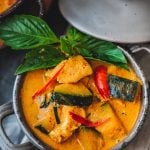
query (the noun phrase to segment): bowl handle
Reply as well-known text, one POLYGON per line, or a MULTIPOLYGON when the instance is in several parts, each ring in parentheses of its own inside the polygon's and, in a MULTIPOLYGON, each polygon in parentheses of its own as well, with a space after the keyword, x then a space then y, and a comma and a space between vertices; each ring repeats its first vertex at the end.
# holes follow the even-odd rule
POLYGON ((137 45, 130 47, 130 49, 131 53, 135 53, 140 51, 144 51, 143 50, 148 52, 149 54, 150 52, 150 46, 146 44, 142 45, 137 45))
POLYGON ((9 102, 5 104, 1 106, 0 107, 0 138, 4 147, 4 149, 11 150, 33 150, 34 148, 32 144, 30 142, 22 144, 16 144, 16 145, 11 142, 6 134, 6 132, 4 130, 2 123, 4 118, 14 113, 13 106, 12 102, 9 102))
MULTIPOLYGON (((139 45, 131 46, 132 47, 128 46, 131 48, 129 48, 131 53, 133 54, 139 52, 140 51, 144 51, 148 52, 149 55, 150 53, 150 45, 148 44, 141 44, 143 45, 139 45)), ((150 81, 148 81, 148 86, 149 100, 150 98, 150 81)))

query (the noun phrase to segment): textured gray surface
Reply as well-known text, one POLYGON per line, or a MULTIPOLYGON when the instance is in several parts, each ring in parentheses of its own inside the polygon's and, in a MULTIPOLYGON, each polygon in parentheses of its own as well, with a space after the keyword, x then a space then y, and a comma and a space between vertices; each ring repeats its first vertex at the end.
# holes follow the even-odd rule
POLYGON ((4 50, 0 50, 0 104, 2 104, 6 102, 7 101, 12 100, 11 98, 11 94, 13 89, 13 85, 15 77, 14 72, 15 74, 15 70, 17 67, 21 62, 23 58, 23 52, 17 52, 7 49, 2 49, 4 50))
POLYGON ((150 16, 149 18, 150 13, 149 9, 150 5, 150 1, 148 0, 94 0, 60 0, 60 8, 62 13, 69 22, 74 26, 80 30, 93 36, 99 38, 115 42, 130 43, 146 42, 149 41, 150 37, 150 16))

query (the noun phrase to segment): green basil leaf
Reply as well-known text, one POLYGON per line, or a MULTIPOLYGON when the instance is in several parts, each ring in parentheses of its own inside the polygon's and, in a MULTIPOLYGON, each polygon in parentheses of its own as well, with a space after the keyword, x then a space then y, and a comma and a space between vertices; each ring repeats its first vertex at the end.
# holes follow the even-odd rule
POLYGON ((60 52, 61 51, 51 46, 47 46, 47 47, 36 49, 34 49, 26 54, 24 62, 20 65, 16 71, 16 74, 20 74, 25 72, 34 70, 38 69, 42 69, 54 67, 63 60, 66 59, 64 55, 60 52))
POLYGON ((71 46, 67 39, 63 37, 60 37, 60 48, 63 53, 67 56, 72 56, 73 55, 73 51, 71 50, 71 46))
MULTIPOLYGON (((116 48, 113 49, 103 50, 96 49, 91 51, 92 52, 92 56, 91 57, 87 56, 88 59, 95 59, 95 60, 99 59, 103 61, 106 61, 107 62, 123 68, 127 70, 128 70, 128 67, 126 59, 123 53, 120 49, 116 48)), ((86 53, 85 56, 86 58, 86 53)))
POLYGON ((79 54, 89 59, 93 59, 105 61, 112 64, 116 65, 123 68, 128 69, 127 61, 122 51, 114 44, 110 42, 98 39, 95 38, 88 35, 84 34, 72 27, 71 27, 69 28, 68 28, 66 36, 62 37, 65 42, 66 43, 61 43, 61 45, 63 44, 62 48, 63 47, 62 51, 65 53, 68 53, 70 56, 74 54, 76 55, 79 54), (70 52, 71 51, 73 52, 70 52))
POLYGON ((59 41, 56 36, 53 32, 49 27, 46 22, 39 18, 34 16, 26 15, 17 15, 12 17, 11 17, 0 23, 0 39, 3 39, 7 45, 14 49, 31 49, 46 45, 51 44, 57 43, 59 41))

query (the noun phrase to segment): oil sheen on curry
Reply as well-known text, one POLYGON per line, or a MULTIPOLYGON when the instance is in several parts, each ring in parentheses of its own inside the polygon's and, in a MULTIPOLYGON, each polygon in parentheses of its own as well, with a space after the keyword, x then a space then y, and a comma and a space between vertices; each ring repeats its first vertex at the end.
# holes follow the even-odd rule
POLYGON ((21 91, 21 99, 24 115, 29 126, 37 137, 47 145, 53 149, 60 150, 107 150, 112 148, 126 137, 132 129, 137 119, 140 110, 141 102, 140 100, 141 96, 141 89, 142 83, 130 66, 128 71, 110 64, 98 61, 89 61, 79 55, 68 58, 68 60, 64 60, 55 67, 51 69, 32 71, 27 73, 25 77, 23 87, 21 91))
POLYGON ((0 14, 4 12, 8 9, 14 4, 15 4, 17 0, 0 0, 0 14))

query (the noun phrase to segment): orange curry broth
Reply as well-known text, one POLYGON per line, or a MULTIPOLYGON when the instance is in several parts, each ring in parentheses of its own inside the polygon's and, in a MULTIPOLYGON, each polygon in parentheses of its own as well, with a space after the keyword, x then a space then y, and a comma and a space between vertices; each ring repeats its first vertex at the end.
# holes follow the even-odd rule
POLYGON ((17 0, 0 0, 0 14, 7 10, 9 8, 14 4, 15 4, 17 0))
MULTIPOLYGON (((44 70, 40 70, 38 71, 34 71, 27 73, 27 74, 24 81, 23 87, 21 91, 21 99, 23 111, 26 120, 29 126, 33 131, 33 133, 47 145, 51 146, 55 149, 60 150, 78 150, 82 149, 80 145, 77 141, 75 135, 74 135, 66 141, 60 144, 56 143, 48 136, 42 133, 38 130, 34 128, 35 123, 36 125, 38 112, 39 111, 36 104, 32 98, 33 93, 38 89, 45 83, 44 76, 45 71, 44 70)), ((113 107, 117 115, 120 119, 125 128, 127 133, 125 134, 123 138, 125 138, 129 133, 132 129, 137 119, 140 109, 141 102, 140 101, 140 92, 136 92, 138 93, 135 98, 134 102, 130 102, 124 101, 117 99, 111 99, 110 103, 113 107)), ((138 81, 141 85, 142 83, 133 71, 134 70, 130 69, 130 72, 120 68, 116 67, 115 66, 102 63, 92 62, 91 64, 93 68, 99 65, 105 65, 108 69, 108 73, 123 77, 128 79, 138 81)), ((113 140, 109 140, 104 142, 106 143, 102 149, 102 150, 106 150, 111 148, 117 144, 117 142, 113 140)), ((96 150, 97 148, 96 149, 92 149, 92 150, 96 150)), ((89 136, 89 138, 93 138, 91 137, 89 136)))

